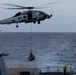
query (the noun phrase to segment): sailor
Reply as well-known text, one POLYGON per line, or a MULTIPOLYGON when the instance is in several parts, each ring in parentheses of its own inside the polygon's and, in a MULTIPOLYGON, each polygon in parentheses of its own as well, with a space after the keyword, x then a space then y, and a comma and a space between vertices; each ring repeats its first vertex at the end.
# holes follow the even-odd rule
POLYGON ((66 75, 66 71, 67 67, 66 64, 64 64, 63 69, 64 75, 66 75))

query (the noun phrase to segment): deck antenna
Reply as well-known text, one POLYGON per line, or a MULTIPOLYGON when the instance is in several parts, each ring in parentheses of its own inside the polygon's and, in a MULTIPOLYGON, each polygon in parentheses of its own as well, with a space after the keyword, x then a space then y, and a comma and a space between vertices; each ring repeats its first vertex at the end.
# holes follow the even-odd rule
POLYGON ((31 61, 35 60, 35 57, 32 52, 32 24, 30 22, 30 54, 28 58, 29 61, 31 61))

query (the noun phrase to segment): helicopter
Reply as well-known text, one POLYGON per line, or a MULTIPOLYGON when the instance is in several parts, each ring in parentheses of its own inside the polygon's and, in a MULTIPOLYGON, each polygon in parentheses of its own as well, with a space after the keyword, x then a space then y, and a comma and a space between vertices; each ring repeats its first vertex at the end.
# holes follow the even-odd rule
MULTIPOLYGON (((28 23, 32 23, 36 24, 36 23, 40 24, 42 20, 43 21, 46 19, 50 19, 52 16, 52 14, 48 15, 48 14, 42 11, 36 10, 32 10, 35 9, 46 8, 44 7, 30 7, 32 6, 27 7, 13 4, 7 4, 9 3, 5 4, 6 5, 15 7, 13 8, 5 8, 8 9, 28 9, 25 11, 19 12, 15 14, 15 15, 11 17, 0 21, 0 24, 5 24, 10 25, 8 24, 16 23, 17 24, 16 27, 20 27, 18 25, 18 23, 23 23, 21 22, 28 23)), ((51 3, 53 2, 41 5, 42 6, 49 4, 47 5, 52 4, 57 3, 55 2, 51 3)))

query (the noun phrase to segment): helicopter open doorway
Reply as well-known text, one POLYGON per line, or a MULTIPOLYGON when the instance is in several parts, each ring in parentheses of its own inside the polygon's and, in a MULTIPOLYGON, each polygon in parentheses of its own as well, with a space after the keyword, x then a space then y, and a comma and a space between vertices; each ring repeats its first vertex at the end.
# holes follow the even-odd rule
POLYGON ((32 20, 32 13, 31 10, 28 14, 28 21, 32 20))

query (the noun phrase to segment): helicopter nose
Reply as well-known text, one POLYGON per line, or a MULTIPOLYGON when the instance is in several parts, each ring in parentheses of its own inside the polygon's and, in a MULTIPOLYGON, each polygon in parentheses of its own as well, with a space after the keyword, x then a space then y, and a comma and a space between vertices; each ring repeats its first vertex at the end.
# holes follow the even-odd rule
POLYGON ((54 16, 52 15, 51 13, 50 17, 54 16))

